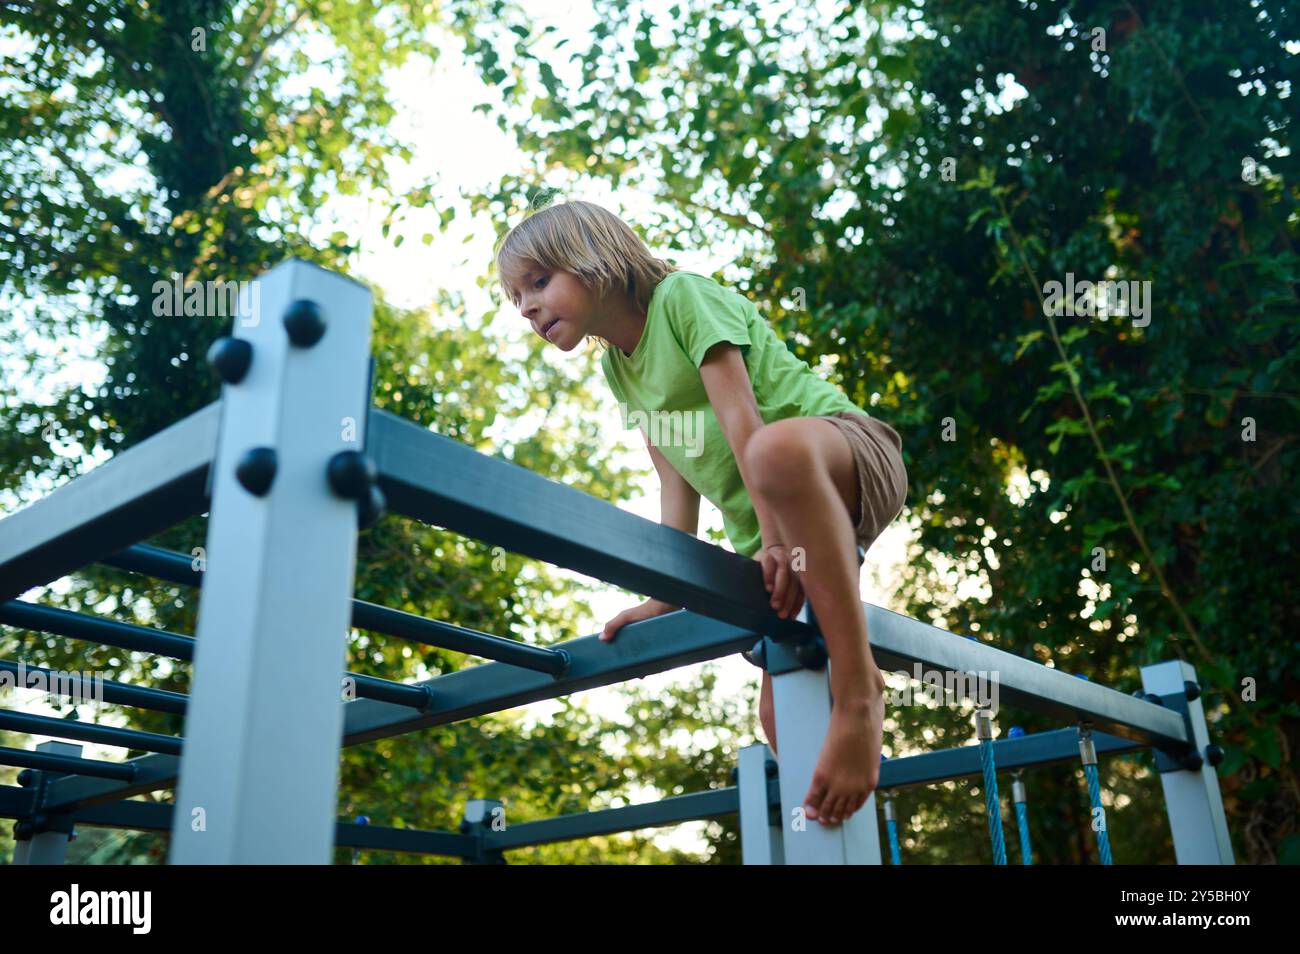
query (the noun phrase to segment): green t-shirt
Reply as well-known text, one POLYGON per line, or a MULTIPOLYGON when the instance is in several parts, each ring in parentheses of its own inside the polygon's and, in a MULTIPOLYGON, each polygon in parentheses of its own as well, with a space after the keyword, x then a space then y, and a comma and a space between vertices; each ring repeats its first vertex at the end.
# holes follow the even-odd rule
POLYGON ((790 417, 831 415, 844 410, 865 415, 839 388, 824 379, 789 350, 749 299, 702 275, 682 270, 670 273, 653 291, 642 337, 630 357, 617 347, 608 348, 601 358, 601 367, 617 401, 625 428, 638 427, 691 486, 722 511, 725 533, 737 553, 751 557, 762 545, 760 526, 733 452, 721 430, 698 369, 709 347, 724 340, 740 346, 762 420, 765 424, 790 417))

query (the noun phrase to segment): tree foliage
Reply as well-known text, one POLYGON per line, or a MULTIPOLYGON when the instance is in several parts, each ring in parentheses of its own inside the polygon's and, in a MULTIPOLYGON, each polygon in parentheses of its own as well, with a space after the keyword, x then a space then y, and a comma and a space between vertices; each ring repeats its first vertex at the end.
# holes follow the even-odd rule
MULTIPOLYGON (((917 534, 896 608, 1026 657, 1122 689, 1140 689, 1139 666, 1176 657, 1195 665, 1215 738, 1229 753, 1219 772, 1239 858, 1300 861, 1300 795, 1295 766, 1300 698, 1290 568, 1300 515, 1286 477, 1297 465, 1296 171, 1292 145, 1298 19, 1289 3, 1092 2, 1027 4, 1002 0, 832 4, 827 13, 741 1, 656 5, 599 1, 590 46, 569 53, 515 7, 467 2, 453 7, 466 29, 493 36, 471 45, 487 80, 502 83, 519 140, 547 184, 580 188, 584 175, 649 193, 666 212, 651 233, 662 249, 741 247, 720 277, 740 284, 807 360, 835 355, 834 375, 854 400, 901 431, 910 481, 908 516, 917 534), (1052 314, 1044 300, 1070 276, 1150 283, 1150 318, 1052 314)), ((901 795, 908 856, 934 861, 987 861, 976 784, 951 783, 901 795)), ((1151 757, 1105 762, 1112 841, 1123 862, 1173 861, 1151 757)), ((1029 773, 1036 844, 1047 862, 1083 862, 1094 856, 1081 771, 1052 768, 1029 773)), ((897 709, 888 728, 894 753, 969 742, 968 711, 897 709)), ((1057 727, 1027 713, 1004 713, 1030 730, 1057 727)))

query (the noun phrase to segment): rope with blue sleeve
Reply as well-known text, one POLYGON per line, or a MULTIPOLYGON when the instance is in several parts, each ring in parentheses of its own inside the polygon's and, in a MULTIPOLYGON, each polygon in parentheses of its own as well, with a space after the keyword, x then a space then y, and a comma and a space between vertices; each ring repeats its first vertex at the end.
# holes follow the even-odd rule
POLYGON ((995 761, 992 746, 992 712, 986 709, 978 709, 975 714, 979 744, 989 828, 991 836, 995 865, 1007 865, 999 796, 997 787, 995 761))
MULTIPOLYGON (((1032 852, 1028 820, 1026 788, 1022 778, 1022 770, 1018 769, 1013 772, 1013 800, 1016 813, 1022 861, 1023 865, 1033 865, 1032 852)), ((1025 734, 1023 728, 1014 725, 1008 732, 1008 739, 1022 738, 1025 734)))
POLYGON ((1094 828, 1097 833, 1098 847, 1102 865, 1113 865, 1107 829, 1106 817, 1101 798, 1095 747, 1091 735, 1091 727, 1085 723, 1081 723, 1078 728, 1080 751, 1088 787, 1094 828))
MULTIPOLYGON (((893 792, 883 791, 882 798, 892 865, 901 865, 901 862, 893 797, 893 792)), ((888 758, 882 754, 881 759, 882 764, 888 758)))

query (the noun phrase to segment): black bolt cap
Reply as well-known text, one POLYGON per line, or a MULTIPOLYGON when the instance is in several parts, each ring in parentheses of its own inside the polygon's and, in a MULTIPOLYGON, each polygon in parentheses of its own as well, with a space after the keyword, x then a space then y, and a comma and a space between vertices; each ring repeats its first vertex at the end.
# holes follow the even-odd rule
POLYGON ((1211 766, 1217 766, 1223 761, 1225 754, 1223 748, 1216 744, 1211 743, 1205 747, 1205 758, 1211 766))
POLYGON ((1189 701, 1193 701, 1199 698, 1201 693, 1199 685, 1195 682, 1187 679, 1184 683, 1186 697, 1189 701))
POLYGON ((1191 770, 1198 770, 1203 766, 1204 761, 1200 753, 1194 751, 1185 754, 1182 759, 1182 764, 1184 768, 1191 770))
POLYGON ((330 487, 336 495, 346 499, 358 500, 365 496, 377 480, 377 467, 372 459, 359 451, 348 450, 337 453, 330 459, 327 469, 327 477, 330 487))
POLYGON ((35 835, 34 826, 30 820, 21 820, 15 822, 13 830, 13 836, 16 841, 22 841, 29 840, 35 835))
POLYGON ((358 504, 358 522, 359 530, 366 530, 380 521, 387 513, 386 497, 377 485, 371 485, 368 492, 358 504))
POLYGON ((253 353, 252 344, 245 339, 224 336, 214 341, 208 350, 206 358, 208 365, 218 379, 228 384, 237 384, 243 380, 251 364, 253 353))
POLYGON ((17 784, 21 787, 28 787, 36 782, 36 773, 30 769, 24 769, 17 775, 17 784))
POLYGON ((1164 705, 1163 700, 1160 696, 1154 693, 1147 693, 1145 696, 1145 700, 1153 704, 1162 706, 1164 705))
POLYGON ((794 648, 794 654, 801 665, 806 668, 814 670, 820 670, 825 668, 828 656, 824 641, 820 638, 810 638, 799 642, 794 648))
POLYGON ((277 471, 277 457, 274 448, 258 447, 246 451, 236 466, 236 476, 239 482, 247 491, 255 496, 263 496, 269 491, 277 471))
POLYGON ((293 344, 300 347, 311 347, 323 337, 326 327, 321 310, 315 302, 307 299, 299 299, 291 304, 284 316, 283 323, 290 339, 293 344))

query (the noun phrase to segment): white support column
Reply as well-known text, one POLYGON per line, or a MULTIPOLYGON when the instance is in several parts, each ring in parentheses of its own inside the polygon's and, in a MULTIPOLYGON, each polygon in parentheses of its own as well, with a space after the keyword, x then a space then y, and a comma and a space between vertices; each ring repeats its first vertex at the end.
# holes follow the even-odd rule
MULTIPOLYGON (((29 839, 15 841, 13 864, 44 865, 60 865, 65 863, 67 847, 71 840, 71 832, 52 830, 38 833, 29 839)), ((59 741, 46 741, 37 745, 34 751, 77 758, 82 757, 83 745, 59 741)), ((46 781, 52 777, 62 777, 62 773, 41 772, 46 781)))
POLYGON ((251 345, 251 363, 224 377, 221 429, 213 468, 205 569, 197 629, 197 643, 171 840, 172 863, 330 863, 333 844, 342 720, 341 685, 355 571, 357 503, 335 496, 327 481, 327 464, 336 453, 364 447, 371 326, 371 294, 363 286, 296 258, 279 265, 251 284, 232 334, 251 345), (274 468, 258 467, 248 453, 258 448, 274 452, 274 468), (292 311, 306 330, 291 342, 284 320, 292 311), (313 341, 313 310, 302 301, 315 303, 324 333, 313 341))
POLYGON ((741 749, 738 758, 738 773, 739 817, 742 853, 742 863, 746 865, 784 865, 782 827, 771 823, 768 799, 768 764, 773 757, 767 744, 759 743, 741 749))
MULTIPOLYGON (((853 816, 839 826, 828 826, 805 818, 803 804, 829 726, 831 706, 829 662, 822 671, 799 668, 790 650, 769 641, 767 664, 772 675, 782 812, 783 841, 785 864, 882 864, 876 802, 874 792, 853 816)), ((806 600, 798 619, 808 622, 810 605, 806 600)))
MULTIPOLYGON (((1174 769, 1160 753, 1156 754, 1178 864, 1236 864, 1227 825, 1216 770, 1205 755, 1211 741, 1201 698, 1186 701, 1190 723, 1201 765, 1196 769, 1174 769)), ((1185 694, 1187 682, 1196 683, 1195 668, 1181 660, 1173 660, 1141 668, 1144 691, 1164 696, 1185 694)))

